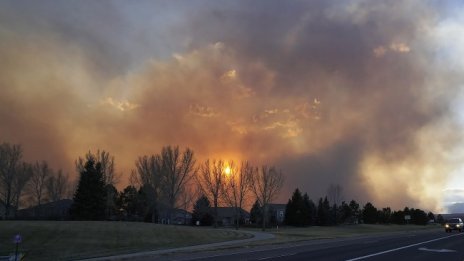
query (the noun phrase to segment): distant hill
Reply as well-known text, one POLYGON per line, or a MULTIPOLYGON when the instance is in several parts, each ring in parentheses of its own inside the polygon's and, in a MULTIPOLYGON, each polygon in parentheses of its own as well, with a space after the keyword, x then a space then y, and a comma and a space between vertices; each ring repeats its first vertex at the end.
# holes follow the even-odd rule
POLYGON ((454 203, 456 204, 449 205, 448 208, 448 213, 464 213, 464 203, 454 203))

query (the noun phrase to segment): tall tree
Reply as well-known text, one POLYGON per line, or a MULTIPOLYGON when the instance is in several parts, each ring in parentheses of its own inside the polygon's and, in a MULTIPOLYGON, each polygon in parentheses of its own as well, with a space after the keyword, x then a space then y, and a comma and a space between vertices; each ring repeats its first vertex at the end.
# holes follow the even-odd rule
POLYGON ((114 156, 110 155, 110 153, 103 150, 98 150, 95 154, 90 151, 86 154, 84 158, 79 157, 75 162, 77 170, 79 173, 83 171, 85 167, 86 162, 92 159, 96 162, 100 163, 104 182, 107 184, 115 185, 119 182, 121 174, 116 174, 115 169, 114 156))
POLYGON ((169 219, 171 219, 172 212, 178 202, 180 196, 185 189, 187 182, 194 176, 196 172, 194 154, 191 149, 187 148, 181 153, 178 146, 174 147, 168 146, 162 148, 161 155, 162 189, 163 195, 168 207, 169 215, 169 219))
POLYGON ((261 214, 262 208, 260 205, 258 200, 256 200, 252 207, 250 211, 250 221, 252 224, 256 224, 260 223, 262 216, 262 212, 261 214))
POLYGON ((153 155, 151 156, 143 156, 138 158, 136 162, 136 170, 131 174, 132 183, 136 183, 140 185, 140 187, 146 196, 147 203, 150 207, 149 208, 151 211, 152 222, 156 222, 157 214, 159 210, 160 192, 162 184, 161 157, 158 155, 153 155))
POLYGON ((208 226, 212 224, 213 217, 211 216, 210 211, 211 207, 210 202, 206 196, 202 194, 197 200, 194 205, 192 216, 192 223, 195 225, 199 220, 199 224, 203 226, 208 226))
POLYGON ((64 198, 67 192, 67 190, 69 186, 69 179, 68 175, 63 174, 63 171, 60 169, 53 175, 49 177, 46 183, 46 189, 48 198, 52 201, 58 201, 64 198))
POLYGON ((434 214, 432 213, 434 212, 428 212, 427 216, 430 223, 432 220, 432 222, 436 222, 436 219, 434 214))
POLYGON ((338 184, 330 184, 330 185, 327 190, 327 194, 329 202, 333 205, 334 204, 338 205, 341 203, 342 197, 343 188, 338 184))
POLYGON ((278 195, 282 187, 284 182, 284 178, 281 172, 276 170, 275 167, 262 166, 261 168, 255 171, 254 175, 252 175, 252 190, 260 204, 263 208, 262 230, 264 231, 266 227, 266 222, 268 213, 269 205, 278 195))
POLYGON ((303 226, 307 225, 308 221, 306 220, 309 216, 309 210, 306 205, 299 189, 297 188, 294 192, 291 199, 289 199, 288 204, 287 202, 285 217, 285 221, 287 225, 299 226, 303 226))
POLYGON ((215 161, 214 159, 211 163, 210 160, 207 160, 201 165, 200 170, 196 176, 195 176, 198 184, 203 194, 209 199, 213 202, 213 207, 214 227, 218 227, 218 210, 219 202, 221 194, 221 189, 223 185, 223 181, 225 174, 225 163, 221 160, 215 161))
POLYGON ((48 165, 46 161, 37 162, 33 165, 32 174, 29 185, 31 194, 35 203, 39 208, 43 202, 46 190, 46 182, 49 177, 53 175, 53 171, 48 165))
POLYGON ((116 193, 114 191, 116 190, 114 186, 119 182, 121 174, 116 174, 114 157, 108 152, 104 150, 97 150, 97 152, 93 153, 90 151, 86 154, 84 158, 79 157, 75 162, 77 170, 80 174, 83 170, 84 172, 86 162, 93 161, 100 166, 101 176, 102 174, 102 179, 105 185, 106 194, 105 196, 106 200, 105 212, 108 218, 114 210, 115 206, 115 201, 117 197, 116 193))
POLYGON ((132 186, 128 185, 119 195, 119 200, 118 198, 119 203, 119 207, 126 213, 128 217, 131 217, 137 215, 139 194, 136 188, 132 186))
POLYGON ((170 220, 172 211, 177 207, 180 202, 180 198, 186 189, 187 184, 196 173, 194 153, 191 149, 187 148, 181 153, 178 147, 167 146, 162 148, 161 153, 156 155, 139 157, 136 163, 136 172, 131 177, 131 183, 138 183, 142 186, 149 186, 153 188, 154 194, 154 198, 152 199, 159 208, 162 207, 166 210, 168 215, 167 219, 170 220))
POLYGON ((102 220, 105 218, 106 200, 106 196, 105 183, 103 175, 103 171, 100 162, 96 162, 96 158, 90 157, 85 164, 83 169, 81 171, 78 185, 70 211, 71 217, 75 220, 102 220))
POLYGON ((250 191, 251 178, 254 170, 248 162, 242 162, 239 167, 234 164, 234 162, 230 162, 228 168, 229 174, 225 176, 225 180, 223 183, 223 192, 224 198, 226 202, 229 206, 234 208, 235 220, 235 227, 238 231, 241 215, 242 207, 246 200, 250 191))
POLYGON ((330 205, 329 201, 326 196, 324 199, 321 197, 318 202, 317 215, 318 225, 322 226, 326 226, 330 224, 330 205))
POLYGON ((4 207, 5 211, 4 214, 4 218, 9 218, 11 214, 11 210, 15 199, 15 179, 18 178, 17 172, 21 167, 22 149, 20 145, 11 145, 8 143, 4 143, 0 145, 0 202, 4 207))
POLYGON ((369 224, 374 224, 378 222, 378 212, 377 210, 372 203, 368 202, 369 203, 366 203, 362 211, 362 214, 364 223, 369 224))
POLYGON ((314 225, 316 220, 317 212, 315 203, 310 199, 307 193, 306 192, 303 196, 303 201, 308 212, 307 213, 305 219, 305 225, 314 225))
POLYGON ((349 204, 350 210, 351 208, 351 213, 354 220, 354 223, 359 223, 360 221, 360 214, 361 216, 360 209, 360 205, 355 200, 351 200, 349 204))
POLYGON ((18 210, 20 204, 20 200, 25 189, 29 181, 32 176, 32 168, 31 164, 23 162, 16 173, 14 181, 14 194, 16 198, 14 204, 15 210, 18 210))

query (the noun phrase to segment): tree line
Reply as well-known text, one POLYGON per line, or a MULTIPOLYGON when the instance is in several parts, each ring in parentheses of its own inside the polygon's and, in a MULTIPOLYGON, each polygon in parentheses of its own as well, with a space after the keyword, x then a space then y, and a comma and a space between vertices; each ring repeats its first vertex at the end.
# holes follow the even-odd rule
MULTIPOLYGON (((124 211, 128 216, 141 217, 146 221, 157 222, 163 220, 172 221, 174 212, 178 209, 187 209, 197 195, 201 198, 206 198, 209 202, 213 202, 212 222, 216 228, 218 224, 218 207, 223 206, 228 206, 234 209, 236 220, 240 219, 242 206, 253 197, 259 201, 264 208, 277 197, 284 182, 283 174, 274 167, 263 166, 255 167, 246 161, 238 164, 221 160, 207 160, 202 163, 197 164, 193 151, 187 147, 183 152, 178 147, 164 146, 159 154, 141 156, 135 161, 136 168, 132 171, 130 179, 131 184, 118 194, 110 182, 108 167, 114 165, 105 163, 110 157, 98 157, 90 153, 86 156, 86 160, 79 159, 79 167, 80 176, 71 211, 72 218, 82 220, 102 220, 119 211, 124 211), (100 210, 107 209, 106 213, 100 210)), ((262 222, 263 230, 267 224, 262 222)), ((239 223, 235 222, 238 230, 239 223)))
POLYGON ((188 209, 195 199, 205 197, 212 202, 213 215, 213 225, 218 226, 218 207, 227 206, 234 208, 236 220, 240 219, 242 206, 253 200, 258 200, 264 208, 277 197, 284 183, 284 177, 281 171, 274 167, 265 165, 258 167, 246 162, 237 162, 211 159, 198 163, 192 150, 188 148, 182 151, 177 146, 164 146, 159 153, 138 157, 130 176, 130 184, 119 193, 115 186, 120 180, 121 175, 116 173, 114 157, 106 151, 89 152, 75 161, 75 165, 78 176, 77 182, 73 185, 61 170, 55 171, 44 161, 32 164, 22 161, 22 146, 3 143, 0 147, 0 203, 5 209, 3 218, 11 218, 11 213, 15 213, 20 206, 39 206, 44 203, 72 197, 73 201, 70 212, 72 220, 100 220, 109 219, 123 213, 127 216, 141 218, 146 221, 157 222, 161 220, 172 220, 173 212, 177 209, 188 209))
MULTIPOLYGON (((89 152, 75 161, 76 170, 79 175, 77 183, 73 184, 62 170, 53 170, 45 160, 29 163, 22 160, 22 146, 3 143, 0 147, 0 206, 3 206, 3 218, 10 218, 20 206, 36 206, 66 198, 73 198, 73 203, 70 210, 71 218, 77 220, 97 220, 114 219, 123 214, 126 219, 140 220, 152 222, 171 221, 176 209, 189 209, 193 203, 193 221, 199 221, 203 224, 219 225, 218 208, 222 206, 233 207, 237 230, 243 207, 255 201, 250 212, 252 222, 261 224, 263 229, 275 219, 269 206, 277 197, 284 183, 284 175, 273 166, 254 166, 246 161, 237 163, 213 159, 198 163, 192 150, 188 148, 182 151, 178 147, 164 146, 158 154, 139 156, 135 162, 135 167, 130 176, 130 184, 120 192, 114 186, 120 181, 121 175, 116 173, 114 157, 108 152, 99 150, 95 153, 89 152)), ((331 185, 328 189, 326 197, 313 201, 305 194, 296 189, 286 206, 285 217, 285 224, 294 226, 329 225, 348 223, 389 223, 402 224, 406 223, 423 224, 434 218, 433 213, 407 207, 402 210, 392 211, 389 207, 378 209, 370 202, 361 207, 354 199, 349 202, 341 201, 342 188, 338 185, 331 185)))
POLYGON ((23 156, 22 146, 16 144, 12 145, 8 143, 4 143, 0 145, 0 204, 3 208, 3 213, 0 212, 0 218, 8 218, 15 214, 20 206, 28 205, 30 206, 34 205, 39 206, 46 202, 59 200, 67 197, 70 190, 70 184, 68 175, 63 173, 61 169, 56 171, 49 167, 47 161, 37 161, 33 163, 24 162, 22 158, 23 156))
POLYGON ((293 193, 286 206, 285 221, 286 225, 299 226, 311 226, 315 225, 322 226, 328 226, 342 224, 356 224, 360 223, 371 224, 407 224, 426 225, 431 220, 440 222, 440 220, 436 220, 435 215, 431 212, 426 213, 424 210, 405 207, 403 210, 392 211, 390 207, 376 208, 370 201, 361 207, 359 203, 352 199, 349 203, 343 201, 338 205, 336 199, 340 196, 341 186, 331 185, 328 190, 329 197, 319 198, 317 204, 308 197, 307 193, 302 194, 297 187, 293 193), (334 191, 339 194, 334 197, 334 191))

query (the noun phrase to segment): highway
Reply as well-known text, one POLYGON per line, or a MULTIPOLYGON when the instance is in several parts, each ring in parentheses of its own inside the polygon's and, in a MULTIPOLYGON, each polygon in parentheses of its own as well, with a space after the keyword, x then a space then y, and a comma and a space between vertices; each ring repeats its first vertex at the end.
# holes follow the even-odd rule
POLYGON ((255 248, 230 250, 226 250, 215 252, 204 252, 170 256, 165 256, 165 260, 209 260, 218 260, 222 261, 235 260, 319 260, 329 261, 334 260, 340 261, 373 260, 426 260, 464 260, 464 233, 446 233, 441 230, 435 230, 431 232, 421 232, 394 234, 379 236, 367 236, 359 238, 316 240, 290 244, 280 245, 275 245, 255 248))

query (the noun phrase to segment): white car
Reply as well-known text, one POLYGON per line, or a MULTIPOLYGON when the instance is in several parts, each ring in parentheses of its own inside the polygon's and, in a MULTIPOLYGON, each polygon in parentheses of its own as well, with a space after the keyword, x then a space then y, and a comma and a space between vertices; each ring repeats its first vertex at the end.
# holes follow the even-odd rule
POLYGON ((463 228, 464 225, 462 220, 460 219, 462 218, 451 218, 453 219, 449 219, 445 224, 445 231, 447 232, 451 232, 452 230, 456 230, 460 232, 462 232, 463 228))

